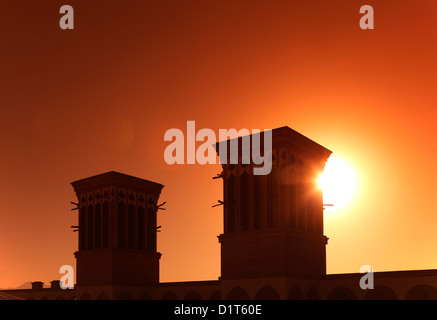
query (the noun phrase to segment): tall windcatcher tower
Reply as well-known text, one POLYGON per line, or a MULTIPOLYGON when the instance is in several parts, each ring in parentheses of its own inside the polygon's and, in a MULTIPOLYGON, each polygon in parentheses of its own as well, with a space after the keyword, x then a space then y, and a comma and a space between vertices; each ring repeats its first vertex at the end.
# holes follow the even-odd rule
POLYGON ((159 283, 159 262, 161 254, 157 250, 157 219, 156 215, 158 208, 157 203, 163 185, 112 171, 77 181, 72 183, 78 199, 79 217, 79 249, 75 254, 77 261, 77 286, 114 285, 147 285, 159 283))
MULTIPOLYGON (((224 202, 224 232, 218 237, 221 244, 221 279, 227 279, 268 277, 321 276, 326 274, 326 250, 327 238, 323 234, 323 195, 317 184, 317 179, 323 170, 331 151, 325 148, 288 127, 284 127, 272 130, 272 171, 266 175, 253 175, 254 163, 244 164, 241 157, 243 149, 242 138, 238 138, 238 164, 231 164, 229 160, 222 167, 224 202)), ((264 133, 261 133, 261 152, 263 149, 264 133)), ((218 151, 219 157, 223 150, 218 143, 218 151)))

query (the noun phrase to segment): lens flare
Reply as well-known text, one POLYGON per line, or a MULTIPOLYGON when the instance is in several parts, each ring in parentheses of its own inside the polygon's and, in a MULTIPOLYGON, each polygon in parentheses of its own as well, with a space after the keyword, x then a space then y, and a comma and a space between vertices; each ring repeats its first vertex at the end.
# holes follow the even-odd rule
POLYGON ((345 162, 334 156, 331 156, 327 162, 323 173, 318 180, 318 185, 323 191, 323 195, 324 203, 333 205, 332 209, 328 206, 329 210, 338 209, 346 205, 352 198, 355 192, 357 183, 356 177, 351 167, 345 162))

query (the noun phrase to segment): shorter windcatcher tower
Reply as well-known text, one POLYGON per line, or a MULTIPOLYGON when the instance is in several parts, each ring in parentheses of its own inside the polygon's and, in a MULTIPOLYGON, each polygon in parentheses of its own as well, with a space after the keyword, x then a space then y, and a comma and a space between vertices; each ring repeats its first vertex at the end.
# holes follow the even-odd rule
POLYGON ((159 283, 159 262, 161 255, 157 250, 157 219, 158 201, 163 185, 131 176, 112 171, 73 182, 72 185, 77 196, 79 213, 78 222, 79 241, 78 250, 75 254, 77 261, 77 286, 114 285, 150 285, 159 283))

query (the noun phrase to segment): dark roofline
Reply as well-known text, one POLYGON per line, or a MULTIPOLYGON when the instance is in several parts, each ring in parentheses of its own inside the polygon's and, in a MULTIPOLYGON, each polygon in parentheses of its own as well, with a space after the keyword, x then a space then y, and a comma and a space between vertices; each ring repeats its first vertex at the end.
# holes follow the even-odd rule
MULTIPOLYGON (((325 147, 296 131, 287 126, 283 126, 278 128, 272 129, 272 147, 276 148, 283 145, 295 148, 307 154, 315 156, 324 158, 325 162, 333 152, 325 147)), ((214 145, 217 151, 219 152, 219 144, 226 141, 233 141, 238 139, 239 143, 241 143, 242 138, 246 136, 236 138, 220 141, 214 145)), ((260 143, 261 141, 261 147, 263 147, 263 135, 264 131, 260 132, 261 136, 260 143)), ((253 134, 248 135, 252 136, 253 134)))
POLYGON ((76 192, 86 192, 93 189, 100 187, 107 187, 112 184, 124 187, 129 187, 140 190, 144 190, 144 189, 156 192, 160 192, 164 185, 151 181, 143 179, 133 176, 113 171, 108 172, 96 175, 75 181, 71 183, 76 192))
POLYGON ((201 280, 199 281, 191 281, 171 282, 161 282, 157 284, 157 287, 183 287, 188 285, 193 286, 209 286, 220 285, 221 281, 219 280, 201 280))
MULTIPOLYGON (((437 276, 437 269, 426 269, 422 270, 410 270, 388 271, 373 271, 375 277, 380 278, 404 277, 422 277, 437 276)), ((329 274, 325 276, 326 281, 327 280, 350 279, 357 279, 362 277, 365 273, 347 273, 343 274, 329 274)))

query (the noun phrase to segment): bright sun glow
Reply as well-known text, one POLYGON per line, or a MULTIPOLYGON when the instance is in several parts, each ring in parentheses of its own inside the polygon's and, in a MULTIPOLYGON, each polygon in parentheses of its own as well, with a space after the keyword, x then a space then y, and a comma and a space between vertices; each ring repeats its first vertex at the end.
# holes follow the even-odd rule
POLYGON ((337 209, 348 203, 354 194, 356 187, 356 178, 354 172, 348 164, 336 157, 332 155, 327 162, 323 173, 318 180, 318 185, 323 191, 324 204, 333 204, 333 209, 337 209))

